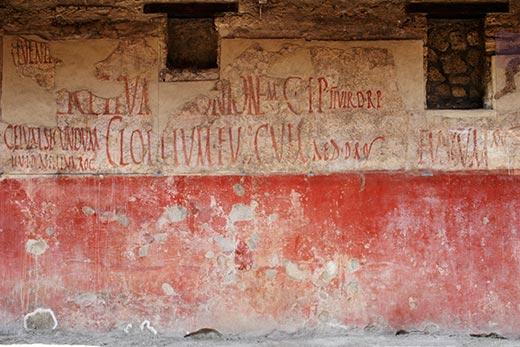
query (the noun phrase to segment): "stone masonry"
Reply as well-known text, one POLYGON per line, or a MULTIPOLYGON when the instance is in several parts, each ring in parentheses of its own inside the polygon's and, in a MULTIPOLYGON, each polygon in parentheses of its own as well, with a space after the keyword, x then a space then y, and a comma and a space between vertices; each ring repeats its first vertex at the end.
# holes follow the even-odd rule
POLYGON ((429 19, 428 24, 428 41, 427 102, 428 108, 435 109, 463 109, 482 108, 486 82, 486 63, 484 47, 482 20, 478 19, 429 19))

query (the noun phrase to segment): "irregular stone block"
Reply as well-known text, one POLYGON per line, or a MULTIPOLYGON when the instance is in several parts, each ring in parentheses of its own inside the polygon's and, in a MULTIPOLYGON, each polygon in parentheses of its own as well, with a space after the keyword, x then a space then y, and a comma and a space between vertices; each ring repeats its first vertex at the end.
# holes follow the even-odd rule
POLYGON ((56 318, 52 310, 43 308, 38 308, 32 312, 28 314, 24 317, 24 328, 27 330, 53 330, 57 328, 58 323, 56 318))

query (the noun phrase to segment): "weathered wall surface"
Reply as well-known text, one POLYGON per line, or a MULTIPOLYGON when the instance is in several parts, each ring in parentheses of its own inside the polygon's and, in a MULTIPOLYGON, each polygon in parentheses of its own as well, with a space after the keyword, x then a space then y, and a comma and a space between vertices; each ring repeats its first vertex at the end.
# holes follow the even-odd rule
POLYGON ((430 177, 378 174, 328 176, 208 177, 138 177, 6 179, 1 182, 1 206, 4 212, 0 217, 2 250, 2 313, 4 321, 12 321, 40 306, 53 308, 62 327, 78 329, 122 329, 130 322, 135 326, 147 318, 159 331, 172 330, 181 332, 209 326, 228 332, 262 331, 343 324, 353 326, 484 331, 498 331, 504 334, 518 332, 520 319, 518 272, 518 229, 518 176, 452 175, 443 174, 430 177))
MULTIPOLYGON (((165 66, 164 16, 142 14, 142 2, 120 2, 62 5, 60 1, 11 1, 2 8, 3 34, 0 134, 0 268, 6 279, 0 283, 0 323, 11 324, 38 307, 53 309, 62 328, 111 330, 148 320, 160 330, 186 331, 208 326, 229 332, 280 330, 332 325, 484 331, 512 334, 520 332, 520 297, 517 224, 520 125, 517 114, 520 101, 514 81, 518 55, 493 55, 490 89, 492 109, 464 111, 425 111, 424 41, 427 23, 422 15, 405 15, 403 1, 362 1, 328 2, 270 1, 261 7, 250 1, 241 2, 239 13, 216 19, 220 39, 219 78, 211 81, 161 82, 160 75, 165 66)), ((518 3, 514 1, 511 13, 486 18, 487 51, 494 51, 496 35, 502 31, 514 32, 518 3)))
POLYGON ((18 37, 5 37, 5 89, 3 97, 4 115, 1 128, 3 135, 1 163, 5 173, 165 173, 249 174, 331 172, 362 169, 398 169, 410 166, 407 161, 407 131, 412 112, 421 110, 424 94, 415 84, 422 83, 422 61, 411 57, 422 57, 422 47, 419 41, 401 42, 343 43, 258 40, 222 40, 221 45, 221 78, 218 82, 200 83, 158 83, 159 62, 157 41, 116 41, 98 40, 47 44, 42 63, 26 63, 24 54, 37 46, 36 42, 18 37), (31 103, 25 102, 30 94, 31 103))

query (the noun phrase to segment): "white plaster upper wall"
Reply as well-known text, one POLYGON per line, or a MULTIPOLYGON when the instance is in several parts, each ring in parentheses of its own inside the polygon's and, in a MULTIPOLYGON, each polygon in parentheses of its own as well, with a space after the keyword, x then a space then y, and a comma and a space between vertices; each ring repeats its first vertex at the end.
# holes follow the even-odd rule
POLYGON ((3 120, 0 124, 1 140, 0 166, 5 173, 49 173, 228 174, 323 173, 368 170, 468 170, 513 169, 520 166, 516 153, 517 141, 514 117, 469 117, 467 112, 424 112, 423 46, 421 41, 330 42, 326 41, 222 39, 220 81, 165 83, 157 82, 161 64, 159 43, 156 39, 127 41, 105 39, 95 40, 46 42, 37 38, 6 37, 4 41, 4 92, 2 96, 3 120), (39 57, 23 58, 24 49, 37 47, 39 57))
MULTIPOLYGON (((52 62, 40 64, 35 62, 24 67, 16 67, 12 52, 18 50, 12 46, 16 44, 16 37, 7 36, 3 47, 4 69, 4 85, 8 86, 5 94, 2 98, 6 122, 24 122, 28 124, 52 126, 58 124, 56 117, 56 93, 60 90, 78 91, 87 90, 97 95, 107 97, 114 97, 123 93, 123 85, 114 79, 108 80, 102 80, 96 76, 96 69, 95 64, 108 57, 117 48, 120 41, 112 39, 52 41, 47 43, 52 62)), ((157 72, 154 68, 147 74, 150 81, 155 81, 157 72)), ((45 42, 39 38, 30 36, 23 36, 33 42, 45 42)), ((152 93, 151 97, 157 97, 157 93, 152 93)), ((32 59, 37 60, 34 55, 32 59)), ((157 101, 151 104, 156 105, 157 101)))
POLYGON ((520 55, 498 55, 493 57, 492 62, 492 77, 493 81, 492 85, 494 98, 493 103, 493 109, 502 114, 506 113, 517 112, 520 108, 520 74, 514 72, 520 68, 520 55), (508 81, 507 75, 509 74, 514 77, 508 81))
MULTIPOLYGON (((423 44, 421 40, 394 41, 390 40, 382 41, 350 41, 346 42, 328 41, 289 40, 254 40, 267 49, 274 50, 279 50, 288 42, 307 48, 317 46, 323 46, 332 48, 359 47, 374 48, 383 47, 389 51, 395 60, 396 74, 396 82, 405 104, 405 108, 410 111, 419 111, 424 109, 425 101, 423 50, 423 44)), ((304 52, 298 54, 293 54, 269 69, 271 73, 277 74, 281 77, 286 77, 290 72, 294 75, 307 75, 313 68, 304 52)), ((222 67, 229 66, 245 50, 251 45, 252 39, 227 39, 222 41, 221 48, 221 63, 222 67)), ((380 76, 384 78, 388 76, 380 76)))
POLYGON ((56 70, 56 85, 60 88, 71 90, 78 90, 87 89, 92 91, 96 94, 108 97, 114 97, 122 93, 122 85, 116 81, 99 80, 96 76, 95 64, 109 56, 116 48, 119 42, 118 40, 105 39, 107 40, 75 41, 77 42, 65 41, 52 42, 50 46, 51 52, 62 61, 56 70))
MULTIPOLYGON (((12 52, 14 43, 13 38, 9 36, 5 36, 3 42, 3 81, 2 104, 2 120, 6 122, 14 122, 18 121, 27 122, 35 122, 35 124, 50 125, 55 123, 53 115, 54 105, 53 93, 44 87, 40 87, 35 79, 28 79, 22 86, 20 83, 20 74, 15 67, 12 52), (21 106, 17 101, 19 100, 25 100, 21 106)), ((29 36, 28 39, 36 39, 29 36)), ((27 75, 31 72, 27 70, 27 75)))

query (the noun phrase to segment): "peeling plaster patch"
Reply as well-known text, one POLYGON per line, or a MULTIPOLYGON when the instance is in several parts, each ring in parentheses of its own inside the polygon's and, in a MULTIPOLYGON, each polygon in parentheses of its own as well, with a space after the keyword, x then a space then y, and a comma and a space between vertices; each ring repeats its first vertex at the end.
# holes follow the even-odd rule
POLYGON ((238 183, 233 186, 233 190, 236 195, 241 197, 244 196, 245 192, 245 190, 243 186, 240 184, 238 183))
POLYGON ((254 205, 254 201, 251 206, 246 205, 242 204, 234 204, 231 212, 229 216, 230 219, 233 223, 239 221, 249 221, 253 219, 254 217, 254 205))
POLYGON ((485 225, 489 224, 489 220, 487 216, 483 218, 482 223, 485 225))
POLYGON ((274 213, 268 216, 268 223, 270 224, 278 220, 279 217, 277 213, 274 213))
POLYGON ((234 257, 220 255, 217 257, 218 271, 217 269, 218 272, 223 274, 224 278, 224 283, 232 283, 236 282, 236 272, 235 261, 234 257))
POLYGON ((329 261, 326 265, 324 270, 321 276, 324 281, 328 283, 329 282, 337 276, 338 272, 338 268, 336 263, 332 261, 329 261))
POLYGON ((166 283, 163 283, 161 287, 164 293, 169 296, 174 296, 178 295, 170 284, 166 283))
POLYGON ((205 258, 210 259, 212 259, 214 256, 215 255, 213 251, 209 251, 205 254, 205 258))
POLYGON ((224 282, 227 283, 235 283, 236 281, 236 273, 232 271, 229 271, 224 277, 224 282))
POLYGON ((167 235, 168 237, 167 233, 158 233, 153 236, 154 240, 158 242, 163 242, 167 240, 167 235))
POLYGON ((233 227, 235 222, 244 221, 252 221, 255 216, 255 210, 258 205, 256 201, 251 201, 251 205, 247 205, 239 203, 238 204, 234 204, 228 218, 228 226, 233 227))
POLYGON ((92 207, 88 206, 83 206, 82 208, 82 212, 87 216, 91 216, 95 214, 95 210, 92 207))
POLYGON ((157 53, 153 47, 143 38, 131 40, 120 40, 115 50, 103 60, 95 63, 95 76, 101 80, 110 80, 114 81, 124 77, 132 77, 148 73, 155 66, 157 58, 157 53))
POLYGON ((150 321, 146 320, 145 320, 141 323, 140 327, 141 331, 144 331, 145 328, 149 331, 155 335, 157 335, 157 330, 151 326, 151 325, 150 321))
POLYGON ((208 233, 214 233, 214 229, 207 223, 203 223, 202 226, 201 226, 204 231, 208 233))
POLYGON ((128 217, 124 214, 117 214, 116 217, 117 222, 123 226, 127 228, 130 222, 128 217))
POLYGON ((279 259, 277 255, 273 255, 269 261, 270 266, 275 267, 279 265, 280 263, 279 259))
POLYGON ((247 243, 248 247, 252 250, 256 249, 260 238, 261 237, 257 234, 259 233, 255 233, 248 239, 247 243))
POLYGON ((135 260, 135 255, 133 250, 128 250, 124 253, 126 258, 130 260, 135 260))
POLYGON ((359 285, 358 282, 353 280, 354 281, 350 281, 347 286, 347 293, 351 295, 354 294, 358 293, 359 289, 359 285))
POLYGON ((296 280, 301 281, 305 280, 308 276, 308 273, 304 271, 300 270, 300 269, 297 264, 288 261, 288 262, 285 263, 285 269, 288 276, 296 280))
POLYGON ((270 269, 266 271, 266 275, 268 277, 266 278, 273 279, 275 278, 277 274, 277 270, 275 269, 270 269))
POLYGON ((440 329, 441 328, 437 325, 433 323, 427 323, 421 330, 428 334, 434 334, 439 333, 440 329))
MULTIPOLYGON (((448 269, 448 265, 446 264, 437 264, 436 267, 439 274, 443 275, 447 275, 448 269)), ((485 248, 485 245, 482 246, 485 248)))
POLYGON ((217 243, 222 250, 222 251, 227 253, 229 252, 233 252, 235 251, 236 243, 233 239, 225 238, 224 237, 219 235, 213 238, 216 243, 217 241, 217 243))
POLYGON ((47 250, 48 246, 45 240, 41 239, 36 240, 32 239, 28 239, 26 243, 25 248, 28 253, 30 253, 35 256, 39 256, 43 254, 47 250))
POLYGON ((124 227, 128 227, 130 223, 129 219, 125 214, 112 212, 110 211, 106 211, 108 212, 103 212, 100 217, 100 220, 104 222, 116 222, 123 226, 124 227))
POLYGON ((318 293, 318 297, 322 300, 324 301, 328 300, 329 296, 327 292, 323 291, 319 291, 318 293))
POLYGON ((149 245, 148 244, 141 246, 139 249, 139 255, 140 257, 144 257, 148 256, 149 250, 149 245))
POLYGON ((82 293, 78 295, 72 300, 77 304, 77 305, 85 307, 98 304, 102 304, 105 305, 106 303, 103 299, 98 297, 98 295, 94 293, 82 293))
POLYGON ((54 313, 51 309, 39 308, 30 313, 24 316, 24 322, 23 322, 25 330, 53 330, 57 328, 58 323, 54 313))
POLYGON ((409 297, 408 303, 411 310, 413 310, 417 309, 417 302, 415 298, 411 297, 409 297))
POLYGON ((49 42, 29 39, 22 37, 17 37, 13 43, 11 48, 12 50, 11 54, 13 59, 13 63, 15 66, 18 73, 23 76, 31 79, 41 87, 48 91, 52 90, 55 86, 56 66, 62 63, 60 60, 51 55, 49 42), (28 57, 20 58, 22 56, 19 52, 20 49, 27 51, 30 59, 28 57))
POLYGON ((50 227, 46 228, 46 233, 48 236, 52 236, 55 232, 54 228, 53 227, 50 227))
POLYGON ((227 264, 227 258, 221 255, 220 254, 217 258, 217 263, 219 266, 220 267, 224 269, 228 267, 227 264))
POLYGON ((180 222, 186 219, 188 212, 186 208, 182 206, 178 205, 174 205, 166 208, 164 212, 158 220, 156 225, 160 228, 167 224, 171 223, 180 222))
POLYGON ((214 196, 210 196, 210 208, 214 209, 217 205, 216 200, 214 196))
POLYGON ((301 208, 301 200, 300 202, 301 197, 301 193, 292 190, 290 194, 291 202, 292 206, 297 209, 301 208))
POLYGON ((349 263, 348 265, 350 272, 354 272, 358 270, 360 266, 359 261, 356 259, 352 259, 349 263))

